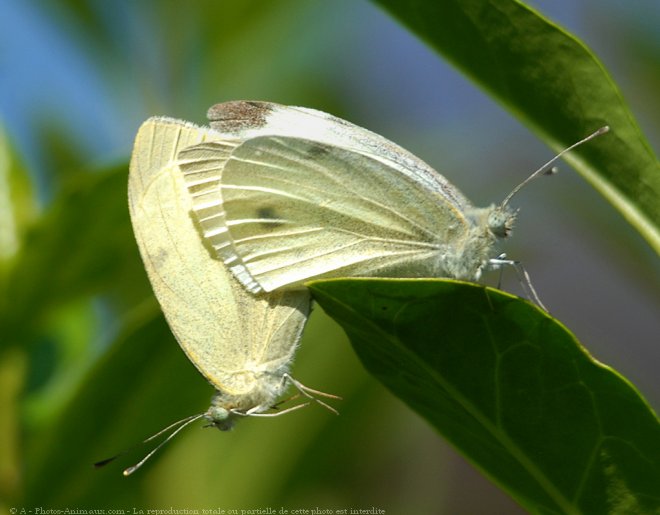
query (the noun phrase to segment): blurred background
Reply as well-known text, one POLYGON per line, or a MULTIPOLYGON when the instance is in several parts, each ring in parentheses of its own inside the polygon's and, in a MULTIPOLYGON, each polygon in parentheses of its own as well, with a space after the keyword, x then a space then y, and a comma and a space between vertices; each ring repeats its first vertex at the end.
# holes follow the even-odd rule
MULTIPOLYGON (((244 420, 230 434, 191 426, 133 477, 123 479, 121 471, 144 456, 152 447, 138 445, 110 466, 94 471, 91 464, 130 446, 175 420, 207 409, 212 390, 181 352, 160 315, 142 266, 129 224, 126 200, 127 162, 138 125, 150 115, 166 115, 204 124, 208 106, 231 99, 265 100, 326 110, 388 137, 433 165, 479 206, 497 201, 553 154, 532 133, 381 10, 367 1, 245 0, 241 2, 149 0, 0 0, 0 289, 0 427, 0 511, 24 503, 47 508, 174 508, 227 510, 234 508, 382 508, 386 513, 511 514, 523 511, 442 441, 429 426, 365 373, 340 329, 318 309, 311 318, 292 373, 306 385, 343 396, 338 418, 314 406, 282 418, 244 420)), ((514 236, 503 250, 525 264, 545 305, 577 335, 589 352, 630 379, 656 410, 660 407, 660 269, 657 256, 608 204, 565 164, 557 177, 534 183, 515 199, 521 213, 514 236)), ((609 69, 654 149, 660 141, 660 7, 652 2, 543 0, 529 3, 583 40, 609 69)), ((504 290, 519 291, 514 277, 505 277, 504 290)))

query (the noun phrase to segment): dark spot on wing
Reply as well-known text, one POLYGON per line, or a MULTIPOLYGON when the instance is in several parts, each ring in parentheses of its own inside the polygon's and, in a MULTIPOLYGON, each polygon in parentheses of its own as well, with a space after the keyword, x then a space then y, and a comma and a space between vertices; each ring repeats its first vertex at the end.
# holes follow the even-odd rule
POLYGON ((269 229, 273 229, 283 225, 278 216, 274 208, 270 207, 262 207, 257 210, 257 218, 259 219, 262 226, 269 229))
POLYGON ((331 151, 329 146, 314 142, 310 142, 309 146, 304 149, 304 153, 308 159, 313 160, 321 158, 328 154, 331 151))
POLYGON ((150 255, 149 259, 153 265, 156 270, 160 270, 165 264, 169 257, 169 253, 165 249, 161 248, 158 253, 150 255))
POLYGON ((257 210, 257 214, 259 218, 273 219, 277 217, 276 216, 274 208, 270 207, 262 207, 257 210))
POLYGON ((266 102, 248 101, 231 101, 212 106, 207 113, 207 117, 211 123, 211 127, 219 130, 238 131, 244 129, 263 127, 266 123, 266 119, 275 104, 271 104, 266 102))

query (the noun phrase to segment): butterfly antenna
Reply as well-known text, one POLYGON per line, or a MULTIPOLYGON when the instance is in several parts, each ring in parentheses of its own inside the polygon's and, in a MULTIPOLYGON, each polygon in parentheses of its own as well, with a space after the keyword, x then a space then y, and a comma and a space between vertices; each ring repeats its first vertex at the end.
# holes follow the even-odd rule
MULTIPOLYGON (((130 475, 143 465, 147 460, 165 444, 175 436, 180 431, 189 424, 205 415, 205 413, 190 416, 173 423, 151 436, 142 441, 139 445, 144 444, 149 442, 176 426, 181 425, 176 430, 137 464, 126 469, 123 473, 126 476, 130 475)), ((135 446, 132 447, 109 458, 94 463, 94 467, 99 468, 105 466, 126 453, 135 446)))
POLYGON ((603 126, 591 134, 563 150, 558 154, 538 169, 512 190, 502 203, 500 207, 505 207, 514 195, 530 182, 541 175, 556 173, 557 169, 551 166, 560 158, 567 153, 577 147, 609 131, 609 126, 603 126))
POLYGON ((136 464, 124 470, 122 475, 128 476, 135 472, 159 450, 179 433, 183 429, 193 422, 205 416, 206 412, 201 414, 193 415, 178 421, 145 440, 145 443, 150 441, 178 424, 182 424, 174 431, 162 442, 151 451, 141 460, 136 464))

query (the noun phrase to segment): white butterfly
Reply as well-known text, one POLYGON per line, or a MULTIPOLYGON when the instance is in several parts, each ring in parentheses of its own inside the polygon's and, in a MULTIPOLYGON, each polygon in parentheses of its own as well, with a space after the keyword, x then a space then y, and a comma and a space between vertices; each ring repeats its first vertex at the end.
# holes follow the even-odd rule
MULTIPOLYGON (((217 137, 211 130, 164 118, 152 118, 142 125, 137 135, 131 161, 128 192, 131 218, 136 239, 152 286, 172 331, 188 357, 203 375, 217 390, 208 411, 184 420, 179 430, 195 419, 204 418, 221 430, 229 429, 237 416, 282 414, 287 410, 266 414, 289 385, 294 384, 302 394, 311 397, 310 392, 318 393, 298 383, 288 374, 310 307, 310 296, 305 290, 277 292, 255 296, 246 292, 219 260, 212 258, 191 216, 192 203, 178 166, 177 156, 182 149, 210 141, 217 137)), ((126 471, 132 472, 137 466, 126 471)))
MULTIPOLYGON (((249 291, 256 292, 296 287, 311 278, 349 276, 438 277, 477 280, 485 268, 516 263, 501 258, 493 251, 496 242, 510 233, 516 214, 507 207, 511 194, 503 203, 483 208, 474 207, 455 186, 421 160, 381 136, 330 115, 310 109, 259 102, 228 102, 209 109, 211 128, 219 138, 183 149, 177 158, 193 200, 193 210, 208 243, 249 291)), ((547 169, 546 164, 534 176, 547 169)))

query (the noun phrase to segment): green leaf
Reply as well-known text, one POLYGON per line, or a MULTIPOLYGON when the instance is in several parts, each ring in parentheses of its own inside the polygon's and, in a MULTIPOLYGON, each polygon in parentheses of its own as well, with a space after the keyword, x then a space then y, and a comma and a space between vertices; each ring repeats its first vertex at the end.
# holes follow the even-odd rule
POLYGON ((6 290, 0 292, 0 305, 6 337, 2 344, 14 344, 24 338, 24 333, 35 330, 49 310, 65 302, 111 290, 127 292, 136 291, 136 297, 143 298, 148 289, 129 221, 126 196, 127 166, 120 166, 104 172, 76 176, 76 181, 61 193, 27 235, 8 281, 6 290))
POLYGON ((324 310, 343 326, 365 367, 382 383, 428 421, 465 456, 520 503, 534 513, 650 513, 660 509, 660 423, 642 396, 621 375, 594 360, 564 326, 540 309, 523 300, 491 288, 448 280, 362 280, 316 281, 309 286, 324 310))
POLYGON ((612 132, 567 155, 566 159, 642 234, 656 251, 660 253, 660 165, 627 106, 618 88, 602 64, 581 41, 525 5, 516 0, 459 0, 448 2, 429 0, 375 0, 493 96, 515 115, 536 132, 556 150, 563 149, 603 125, 610 125, 612 132))

